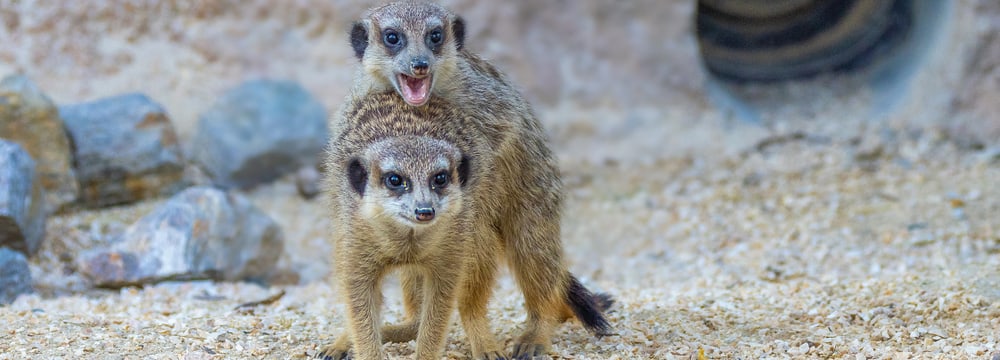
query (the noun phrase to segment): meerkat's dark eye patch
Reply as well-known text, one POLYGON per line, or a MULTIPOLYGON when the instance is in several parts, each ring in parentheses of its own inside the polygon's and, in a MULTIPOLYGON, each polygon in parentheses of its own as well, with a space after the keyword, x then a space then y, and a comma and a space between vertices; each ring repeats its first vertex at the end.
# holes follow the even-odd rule
POLYGON ((431 189, 441 189, 447 186, 450 180, 448 173, 443 171, 434 175, 431 180, 431 189))
POLYGON ((383 31, 383 42, 386 46, 392 53, 396 53, 404 47, 406 43, 405 35, 392 28, 388 28, 383 31))
POLYGON ((440 44, 443 40, 443 34, 440 28, 433 30, 428 36, 428 40, 433 44, 440 44))
POLYGON ((467 155, 463 155, 460 162, 457 170, 458 170, 459 183, 463 186, 465 186, 468 180, 469 173, 470 173, 471 160, 467 155))
POLYGON ((368 174, 358 159, 352 159, 348 166, 348 180, 353 189, 359 194, 363 196, 367 181, 368 174))
POLYGON ((441 45, 443 44, 444 38, 444 34, 440 28, 435 28, 429 32, 426 36, 425 43, 433 52, 437 54, 440 50, 441 45))
POLYGON ((465 39, 465 27, 464 20, 460 17, 456 16, 451 25, 452 34, 455 44, 457 50, 461 50, 463 48, 465 39))
POLYGON ((385 185, 388 189, 396 192, 400 192, 405 191, 408 186, 407 180, 403 176, 393 173, 388 173, 383 176, 383 180, 385 185))
POLYGON ((368 32, 362 22, 355 22, 352 26, 350 37, 350 42, 356 56, 359 60, 363 58, 364 53, 368 45, 368 32))

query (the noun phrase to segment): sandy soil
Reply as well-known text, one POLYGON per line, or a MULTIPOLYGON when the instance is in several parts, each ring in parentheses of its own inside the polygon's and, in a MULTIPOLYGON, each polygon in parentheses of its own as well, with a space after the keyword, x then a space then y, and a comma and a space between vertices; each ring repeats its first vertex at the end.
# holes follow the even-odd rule
MULTIPOLYGON (((996 329, 1000 327, 1000 226, 995 215, 1000 211, 1000 165, 980 154, 956 151, 948 142, 932 133, 864 147, 828 138, 770 138, 759 149, 711 163, 695 157, 650 156, 640 161, 563 160, 568 191, 563 233, 573 270, 592 286, 615 295, 619 302, 610 315, 618 335, 595 340, 573 322, 562 327, 556 336, 553 353, 559 358, 689 358, 702 349, 709 358, 813 357, 892 358, 987 358, 999 348, 996 329)), ((50 224, 50 240, 32 265, 41 291, 1 309, 0 358, 102 357, 203 358, 292 358, 309 356, 343 329, 343 313, 335 290, 321 279, 329 267, 323 255, 331 250, 323 237, 324 220, 319 204, 298 199, 290 182, 285 181, 251 193, 259 205, 280 220, 288 234, 289 266, 303 273, 302 285, 266 288, 251 284, 176 283, 110 292, 84 290, 58 255, 115 229, 110 225, 153 204, 57 219, 50 224), (265 298, 283 289, 288 293, 274 304, 235 312, 239 303, 265 298)), ((503 276, 490 312, 499 336, 506 340, 516 336, 522 316, 521 300, 509 276, 503 276)), ((453 326, 448 345, 449 358, 466 358, 468 350, 459 326, 453 326)), ((388 322, 400 317, 399 292, 391 284, 387 290, 388 322)), ((412 353, 412 343, 388 346, 393 355, 404 357, 412 353)))
MULTIPOLYGON (((554 337, 553 358, 590 359, 696 358, 699 351, 711 358, 991 359, 1000 354, 1000 160, 997 153, 961 150, 932 126, 913 126, 903 116, 872 116, 867 93, 840 95, 792 86, 784 91, 793 105, 776 107, 760 124, 742 122, 714 108, 706 98, 682 96, 654 108, 577 110, 571 102, 538 107, 560 159, 568 192, 562 231, 571 267, 591 287, 614 294, 618 301, 610 316, 618 335, 595 340, 576 323, 565 324, 554 337)), ((335 290, 328 283, 330 245, 323 235, 328 224, 320 203, 299 199, 289 178, 249 193, 255 202, 284 226, 288 253, 279 266, 301 275, 297 285, 264 287, 246 283, 170 283, 118 291, 92 290, 74 271, 73 260, 79 250, 100 244, 158 202, 52 218, 43 250, 30 261, 38 292, 0 309, 0 359, 45 358, 139 358, 194 359, 310 357, 342 331, 344 315, 335 290), (241 311, 233 309, 242 303, 266 298, 283 290, 287 293, 272 304, 241 311)), ((301 7, 291 7, 286 23, 270 18, 250 27, 233 15, 212 22, 199 19, 153 20, 163 35, 131 39, 126 31, 98 37, 105 27, 88 25, 74 43, 61 40, 49 50, 45 31, 21 37, 3 33, 15 46, 0 50, 0 59, 19 59, 16 66, 2 65, 0 71, 26 70, 61 103, 141 89, 167 104, 184 140, 190 137, 196 115, 220 91, 245 78, 264 75, 301 79, 334 109, 350 73, 321 70, 351 64, 341 38, 304 36, 310 31, 332 32, 310 17, 297 28, 291 25, 301 7), (269 63, 254 56, 256 50, 278 53, 269 63), (68 57, 46 56, 52 51, 84 54, 68 57), (243 36, 261 41, 222 41, 243 36)), ((509 344, 523 321, 522 302, 509 275, 501 277, 490 312, 498 336, 509 344)), ((454 321, 447 349, 448 358, 467 359, 468 347, 459 325, 454 321)), ((401 317, 399 290, 392 282, 386 289, 388 322, 401 317)), ((414 352, 412 343, 386 345, 394 358, 406 358, 414 352)), ((49 14, 22 17, 22 23, 46 25, 49 14)), ((53 21, 55 39, 76 29, 53 21)), ((82 24, 104 24, 108 21, 83 19, 82 24)))

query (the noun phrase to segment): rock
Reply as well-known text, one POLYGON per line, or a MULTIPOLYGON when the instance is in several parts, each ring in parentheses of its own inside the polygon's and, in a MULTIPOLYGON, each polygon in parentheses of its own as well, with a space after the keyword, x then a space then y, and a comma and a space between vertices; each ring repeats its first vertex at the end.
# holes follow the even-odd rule
POLYGON ((81 256, 80 272, 100 287, 119 287, 153 283, 171 280, 208 279, 219 280, 253 280, 262 279, 269 275, 284 249, 283 234, 279 226, 269 217, 256 208, 243 196, 208 187, 194 187, 183 191, 130 226, 109 248, 92 250, 81 256))
POLYGON ((75 145, 74 163, 77 179, 80 186, 80 202, 89 207, 99 207, 127 203, 155 196, 173 194, 183 188, 184 162, 175 131, 164 109, 146 96, 141 94, 128 94, 76 105, 62 106, 59 110, 71 139, 75 145))
POLYGON ((996 146, 998 147, 989 148, 983 151, 980 156, 981 161, 986 164, 1000 164, 1000 146, 996 146))
POLYGON ((57 109, 51 100, 26 77, 22 75, 15 75, 0 80, 0 137, 10 140, 21 145, 37 163, 36 171, 46 192, 46 201, 50 209, 57 210, 76 200, 78 187, 71 164, 71 147, 57 109))
POLYGON ((27 260, 24 254, 4 247, 0 247, 0 304, 8 304, 14 301, 19 295, 33 292, 31 275, 27 260))
POLYGON ((190 186, 212 186, 213 183, 211 178, 207 175, 203 169, 196 165, 192 164, 188 164, 184 170, 184 177, 182 181, 190 186))
POLYGON ((321 176, 318 169, 314 166, 307 165, 300 168, 296 173, 296 186, 298 191, 301 196, 307 199, 311 199, 320 193, 321 176))
POLYGON ((0 247, 8 247, 28 255, 34 254, 39 247, 43 238, 46 215, 44 194, 39 177, 35 174, 35 163, 24 149, 16 143, 0 140, 0 247))
POLYGON ((976 55, 971 57, 965 69, 964 79, 953 104, 953 116, 948 117, 947 127, 952 137, 958 144, 969 147, 979 147, 986 148, 1000 146, 1000 102, 996 101, 1000 94, 1000 6, 994 5, 980 10, 993 16, 986 17, 995 19, 991 24, 989 31, 985 31, 977 42, 976 55))
POLYGON ((224 187, 247 188, 274 180, 307 164, 316 164, 327 138, 326 114, 322 105, 296 83, 283 81, 258 80, 248 82, 228 92, 215 104, 200 117, 193 147, 193 158, 214 180, 217 185, 224 187))

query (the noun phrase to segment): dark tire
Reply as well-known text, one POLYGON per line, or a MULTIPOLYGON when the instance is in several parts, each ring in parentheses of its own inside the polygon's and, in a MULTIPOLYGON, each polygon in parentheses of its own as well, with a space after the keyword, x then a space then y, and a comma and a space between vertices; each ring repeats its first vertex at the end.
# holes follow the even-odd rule
POLYGON ((896 48, 906 37, 913 25, 913 0, 699 0, 697 14, 697 34, 703 61, 709 72, 721 79, 740 82, 766 82, 806 78, 825 73, 860 70, 896 48))

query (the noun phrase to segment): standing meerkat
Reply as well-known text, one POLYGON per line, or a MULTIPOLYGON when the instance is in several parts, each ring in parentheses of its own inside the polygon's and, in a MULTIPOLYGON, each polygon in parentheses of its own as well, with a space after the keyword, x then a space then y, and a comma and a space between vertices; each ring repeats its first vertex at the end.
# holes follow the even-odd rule
MULTIPOLYGON (((331 125, 334 151, 330 154, 328 179, 335 203, 333 213, 353 213, 344 198, 342 181, 350 169, 340 148, 362 149, 362 144, 352 142, 350 134, 370 132, 385 137, 407 134, 425 136, 428 130, 454 144, 470 160, 470 179, 484 178, 487 186, 472 180, 463 192, 468 211, 474 211, 471 252, 467 253, 457 300, 461 319, 476 359, 503 359, 505 354, 492 331, 486 313, 499 260, 507 263, 524 296, 527 315, 524 332, 514 341, 513 358, 528 358, 548 352, 555 326, 574 316, 597 335, 607 334, 610 327, 602 313, 612 303, 608 295, 592 295, 566 269, 560 235, 562 184, 543 128, 518 90, 495 67, 464 48, 465 21, 439 5, 420 2, 391 3, 371 10, 351 28, 350 43, 361 64, 347 102, 331 125)), ((381 333, 371 330, 377 323, 377 312, 363 312, 351 306, 350 327, 359 358, 366 359, 381 354, 380 341, 406 341, 416 337, 426 307, 422 303, 431 282, 419 272, 404 271, 402 275, 406 320, 403 324, 383 327, 381 333)), ((350 265, 367 258, 344 254, 342 250, 351 239, 337 230, 337 260, 341 284, 352 305, 362 296, 350 292, 359 289, 343 281, 381 278, 381 272, 365 273, 350 265)), ((351 346, 351 338, 341 336, 336 343, 323 349, 319 355, 329 358, 343 357, 351 346)), ((418 338, 418 349, 432 346, 418 338)), ((364 304, 377 307, 378 302, 373 300, 364 304)), ((338 229, 348 223, 338 221, 338 229)))
POLYGON ((474 118, 445 98, 433 98, 419 108, 410 105, 392 90, 354 99, 345 106, 327 158, 326 185, 334 222, 335 261, 339 285, 347 305, 348 332, 320 351, 319 358, 346 359, 352 350, 356 359, 383 359, 382 342, 403 342, 416 339, 417 359, 437 359, 441 354, 450 317, 456 304, 475 359, 508 359, 490 324, 486 313, 499 262, 506 260, 524 295, 528 315, 525 332, 516 340, 511 358, 526 359, 548 352, 553 328, 573 316, 596 335, 607 335, 611 329, 602 312, 611 304, 610 296, 590 293, 565 267, 559 234, 560 192, 555 164, 540 135, 531 128, 497 118, 474 118), (401 269, 405 318, 402 324, 381 326, 381 281, 389 270, 401 269))

